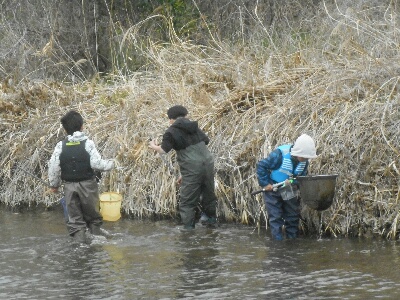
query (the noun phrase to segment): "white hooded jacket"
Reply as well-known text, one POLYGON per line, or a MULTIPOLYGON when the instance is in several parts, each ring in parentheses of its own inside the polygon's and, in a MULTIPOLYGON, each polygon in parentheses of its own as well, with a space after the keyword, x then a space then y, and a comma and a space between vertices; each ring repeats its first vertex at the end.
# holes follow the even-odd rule
MULTIPOLYGON (((75 131, 72 136, 68 135, 67 139, 71 142, 74 142, 86 140, 85 149, 88 153, 90 157, 90 164, 92 169, 102 171, 107 171, 111 170, 114 166, 114 161, 109 159, 107 160, 102 159, 101 156, 97 150, 93 141, 89 139, 84 133, 80 131, 75 131)), ((61 178, 60 155, 62 151, 62 141, 58 142, 50 159, 48 164, 49 166, 48 172, 50 187, 59 187, 61 184, 61 178)))

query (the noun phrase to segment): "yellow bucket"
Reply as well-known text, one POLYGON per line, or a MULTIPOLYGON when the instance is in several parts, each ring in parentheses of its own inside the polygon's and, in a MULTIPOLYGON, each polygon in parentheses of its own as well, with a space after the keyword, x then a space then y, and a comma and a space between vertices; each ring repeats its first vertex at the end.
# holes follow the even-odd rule
POLYGON ((112 192, 105 192, 107 193, 102 193, 100 196, 100 212, 103 218, 103 220, 108 221, 116 221, 120 219, 121 215, 120 211, 121 209, 122 195, 118 193, 112 192))

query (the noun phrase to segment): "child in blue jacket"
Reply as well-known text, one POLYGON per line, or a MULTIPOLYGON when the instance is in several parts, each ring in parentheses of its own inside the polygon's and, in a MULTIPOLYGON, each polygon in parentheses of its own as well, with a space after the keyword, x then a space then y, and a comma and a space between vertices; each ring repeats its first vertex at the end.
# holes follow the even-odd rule
POLYGON ((290 199, 283 198, 280 190, 273 190, 273 184, 285 182, 285 185, 291 185, 289 179, 298 176, 303 176, 307 175, 308 163, 309 159, 317 157, 314 140, 308 135, 304 134, 298 137, 294 145, 289 144, 279 146, 264 159, 258 162, 256 170, 258 181, 263 190, 263 197, 265 201, 269 222, 273 239, 282 241, 283 237, 282 227, 285 226, 286 237, 290 239, 296 238, 298 234, 299 218, 299 199, 297 195, 297 187, 294 183, 291 189, 295 191, 290 199))

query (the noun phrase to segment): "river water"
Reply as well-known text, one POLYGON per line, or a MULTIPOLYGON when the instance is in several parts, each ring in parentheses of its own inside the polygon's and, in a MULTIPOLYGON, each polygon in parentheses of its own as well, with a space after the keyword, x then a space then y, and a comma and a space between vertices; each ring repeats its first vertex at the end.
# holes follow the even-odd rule
POLYGON ((253 227, 231 224, 223 224, 215 229, 204 228, 200 225, 192 232, 184 232, 172 221, 146 221, 123 219, 116 222, 106 222, 103 227, 107 237, 94 237, 88 245, 72 244, 65 227, 61 210, 47 211, 38 210, 16 213, 3 208, 0 212, 1 239, 0 254, 0 299, 400 299, 400 245, 396 242, 370 239, 364 240, 356 239, 300 238, 294 241, 273 242, 266 231, 257 232, 253 227))

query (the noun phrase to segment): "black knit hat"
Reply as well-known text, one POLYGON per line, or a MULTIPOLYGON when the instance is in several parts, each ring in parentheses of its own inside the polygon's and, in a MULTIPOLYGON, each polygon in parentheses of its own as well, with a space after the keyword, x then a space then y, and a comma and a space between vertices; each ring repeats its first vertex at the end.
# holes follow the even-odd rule
POLYGON ((180 105, 176 105, 168 109, 167 114, 169 119, 174 119, 174 120, 178 118, 179 117, 185 117, 188 113, 187 109, 184 106, 180 105))

